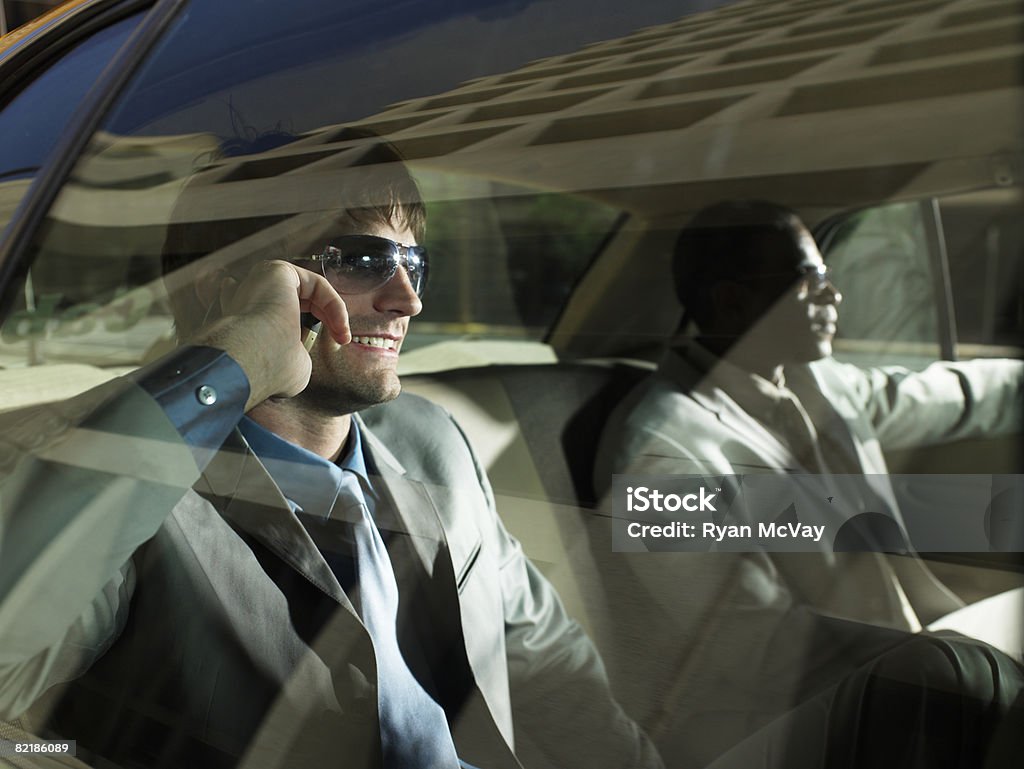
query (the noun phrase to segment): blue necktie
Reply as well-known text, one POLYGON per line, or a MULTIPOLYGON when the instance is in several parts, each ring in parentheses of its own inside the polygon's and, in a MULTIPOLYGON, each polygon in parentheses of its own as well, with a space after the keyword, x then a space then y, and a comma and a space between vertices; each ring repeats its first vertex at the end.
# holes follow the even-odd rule
POLYGON ((401 653, 396 632, 399 596, 393 569, 386 547, 368 511, 358 477, 347 469, 331 518, 348 521, 352 526, 355 555, 355 576, 358 582, 359 612, 372 640, 377 664, 379 717, 385 769, 454 769, 460 766, 443 709, 423 688, 411 672, 401 653))

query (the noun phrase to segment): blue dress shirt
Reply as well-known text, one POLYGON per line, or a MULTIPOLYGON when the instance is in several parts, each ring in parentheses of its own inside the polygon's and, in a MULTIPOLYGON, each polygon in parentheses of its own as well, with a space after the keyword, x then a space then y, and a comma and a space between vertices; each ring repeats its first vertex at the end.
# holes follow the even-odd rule
POLYGON ((250 392, 250 384, 242 368, 228 355, 220 349, 198 346, 185 346, 133 373, 136 383, 157 401, 171 422, 189 445, 199 469, 203 470, 242 417, 250 392))

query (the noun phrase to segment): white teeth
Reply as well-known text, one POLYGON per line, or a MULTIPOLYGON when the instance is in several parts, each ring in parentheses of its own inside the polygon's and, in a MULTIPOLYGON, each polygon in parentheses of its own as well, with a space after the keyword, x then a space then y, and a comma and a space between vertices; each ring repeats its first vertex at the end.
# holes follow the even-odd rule
POLYGON ((381 337, 369 336, 354 336, 353 341, 359 344, 376 347, 384 349, 392 350, 396 349, 396 340, 381 337))

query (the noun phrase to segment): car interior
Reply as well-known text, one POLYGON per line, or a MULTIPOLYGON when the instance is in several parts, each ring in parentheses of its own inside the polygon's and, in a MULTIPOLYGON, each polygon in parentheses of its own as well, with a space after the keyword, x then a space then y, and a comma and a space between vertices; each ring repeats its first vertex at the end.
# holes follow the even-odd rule
MULTIPOLYGON (((167 295, 188 285, 190 274, 160 276, 160 254, 169 224, 247 223, 248 236, 210 245, 209 266, 275 250, 284 234, 313 226, 334 184, 373 184, 364 153, 378 135, 397 146, 420 183, 428 211, 427 243, 436 265, 422 315, 413 321, 400 366, 404 390, 438 402, 455 416, 487 470, 502 518, 584 628, 596 633, 608 621, 601 553, 593 553, 588 520, 608 514, 592 477, 597 445, 612 409, 651 374, 683 315, 670 278, 672 245, 682 225, 703 206, 730 199, 770 200, 794 208, 812 231, 845 296, 835 358, 863 366, 899 365, 918 370, 934 360, 1024 357, 1024 225, 1021 216, 1023 10, 1005 0, 780 0, 694 3, 706 11, 683 14, 672 3, 642 2, 630 13, 560 1, 547 20, 539 3, 497 3, 389 22, 365 2, 348 16, 310 0, 309 14, 263 7, 241 26, 226 3, 193 3, 146 39, 147 3, 82 2, 27 42, 1 52, 0 131, 15 138, 0 149, 3 309, 0 337, 0 412, 63 400, 154 360, 176 345, 167 295), (270 148, 232 156, 223 138, 269 139, 270 148), (438 53, 473 38, 446 64, 438 53), (380 61, 410 62, 390 72, 380 61)), ((967 605, 1013 591, 991 636, 1019 657, 1024 646, 1024 562, 1018 552, 918 553, 967 605)), ((1024 461, 1020 432, 887 454, 893 474, 1020 474, 1024 461)), ((942 625, 976 633, 978 619, 942 625)))

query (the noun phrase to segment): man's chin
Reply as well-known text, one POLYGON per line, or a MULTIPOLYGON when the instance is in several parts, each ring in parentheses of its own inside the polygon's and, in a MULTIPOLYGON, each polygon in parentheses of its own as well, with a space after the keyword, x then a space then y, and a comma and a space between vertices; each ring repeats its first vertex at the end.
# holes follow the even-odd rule
POLYGON ((349 382, 312 383, 298 397, 305 403, 321 413, 333 415, 349 414, 394 400, 401 394, 401 384, 396 374, 382 379, 373 381, 349 382))
POLYGON ((809 363, 826 358, 831 357, 833 350, 831 340, 819 338, 805 345, 796 345, 790 348, 787 352, 786 358, 789 363, 809 363))

